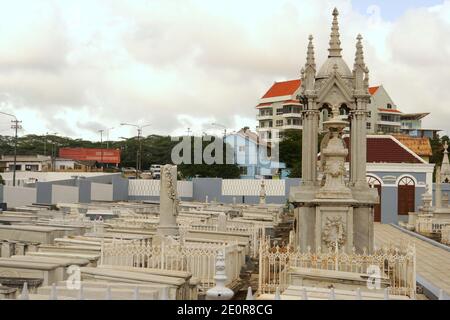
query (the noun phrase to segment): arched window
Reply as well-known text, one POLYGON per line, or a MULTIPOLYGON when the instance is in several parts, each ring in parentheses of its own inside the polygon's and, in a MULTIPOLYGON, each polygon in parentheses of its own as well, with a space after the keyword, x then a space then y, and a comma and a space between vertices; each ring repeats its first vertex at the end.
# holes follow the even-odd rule
POLYGON ((410 176, 406 176, 401 178, 398 184, 398 215, 408 215, 409 212, 415 212, 415 181, 410 176))
POLYGON ((387 105, 387 109, 392 109, 392 104, 388 103, 387 105))
POLYGON ((370 187, 371 186, 372 186, 377 189, 380 202, 374 206, 374 221, 377 222, 381 222, 381 215, 382 217, 381 208, 381 187, 382 189, 381 181, 377 178, 373 176, 368 175, 367 177, 367 181, 370 187))

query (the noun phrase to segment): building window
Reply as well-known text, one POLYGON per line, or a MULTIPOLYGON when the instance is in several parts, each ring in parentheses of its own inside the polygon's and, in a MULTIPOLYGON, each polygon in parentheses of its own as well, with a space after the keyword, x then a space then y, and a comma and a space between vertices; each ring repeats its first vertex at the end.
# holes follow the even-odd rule
POLYGON ((369 118, 371 118, 372 113, 370 112, 372 111, 368 111, 367 116, 369 118))
POLYGON ((279 127, 283 126, 283 120, 276 120, 276 126, 279 127))
POLYGON ((372 123, 368 122, 366 124, 366 129, 370 130, 371 128, 371 124, 372 123))
POLYGON ((283 108, 280 108, 276 110, 276 114, 279 115, 283 115, 283 108))
POLYGON ((387 109, 392 109, 392 106, 389 102, 387 105, 387 109))
POLYGON ((242 167, 238 168, 240 169, 240 174, 243 175, 247 175, 247 167, 242 167))

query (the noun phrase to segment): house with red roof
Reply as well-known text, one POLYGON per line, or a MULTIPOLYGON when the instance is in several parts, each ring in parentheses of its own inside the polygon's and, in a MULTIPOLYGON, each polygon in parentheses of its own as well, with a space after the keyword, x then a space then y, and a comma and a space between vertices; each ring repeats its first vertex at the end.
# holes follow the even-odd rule
MULTIPOLYGON (((256 107, 258 111, 257 116, 258 125, 257 130, 260 137, 266 141, 271 142, 279 141, 283 136, 284 131, 289 129, 302 130, 302 118, 301 113, 303 109, 303 105, 297 98, 300 93, 301 79, 295 79, 293 80, 275 82, 270 88, 262 97, 256 107)), ((404 113, 397 108, 397 106, 387 92, 383 85, 368 88, 371 95, 371 101, 367 108, 369 112, 366 125, 368 134, 395 134, 404 133, 411 136, 422 137, 435 137, 440 130, 432 129, 423 129, 421 121, 430 113, 404 113)), ((321 117, 321 122, 328 120, 328 110, 322 110, 321 117)), ((341 116, 347 118, 347 110, 341 110, 341 116)))
MULTIPOLYGON (((380 204, 375 206, 374 211, 374 220, 383 223, 395 223, 399 221, 406 221, 408 218, 408 213, 416 211, 422 202, 421 198, 426 189, 426 186, 432 186, 434 165, 429 163, 422 157, 417 154, 413 149, 420 150, 404 138, 388 135, 367 135, 367 180, 370 185, 378 190, 380 200, 380 204)), ((351 146, 349 138, 344 136, 344 141, 351 156, 351 146)), ((350 155, 347 157, 346 169, 349 170, 350 155)))

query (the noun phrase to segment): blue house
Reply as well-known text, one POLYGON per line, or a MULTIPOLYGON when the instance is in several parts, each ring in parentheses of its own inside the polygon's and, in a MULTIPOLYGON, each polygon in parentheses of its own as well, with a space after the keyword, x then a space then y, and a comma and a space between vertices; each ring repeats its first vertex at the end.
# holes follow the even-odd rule
POLYGON ((241 173, 241 179, 278 179, 287 177, 286 165, 283 163, 278 161, 275 150, 263 141, 261 141, 258 135, 247 128, 243 128, 237 132, 229 134, 225 137, 225 142, 233 147, 234 151, 234 162, 239 166, 241 173))

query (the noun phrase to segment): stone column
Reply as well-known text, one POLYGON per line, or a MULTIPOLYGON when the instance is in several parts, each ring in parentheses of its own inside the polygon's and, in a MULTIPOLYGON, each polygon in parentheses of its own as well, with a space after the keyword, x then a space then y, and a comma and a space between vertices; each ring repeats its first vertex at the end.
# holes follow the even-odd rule
MULTIPOLYGON (((303 185, 312 186, 316 184, 317 168, 318 128, 319 112, 316 110, 307 110, 303 112, 303 123, 302 146, 302 181, 303 185)), ((312 101, 307 103, 312 107, 312 101)))
POLYGON ((217 230, 220 232, 226 232, 227 230, 227 217, 225 213, 221 212, 218 216, 218 226, 217 230))
POLYGON ((177 166, 166 165, 161 168, 160 193, 160 219, 158 229, 158 235, 163 236, 179 236, 179 231, 177 223, 178 208, 177 187, 177 166))
POLYGON ((436 174, 435 193, 435 208, 441 208, 442 206, 442 199, 441 182, 440 177, 441 173, 441 169, 440 166, 437 166, 436 169, 436 174))
POLYGON ((363 102, 358 99, 357 106, 358 109, 352 112, 351 127, 351 151, 350 172, 351 184, 360 188, 368 188, 366 177, 367 148, 366 127, 366 111, 362 109, 363 102))

